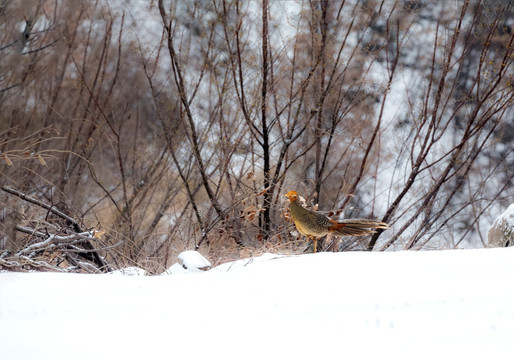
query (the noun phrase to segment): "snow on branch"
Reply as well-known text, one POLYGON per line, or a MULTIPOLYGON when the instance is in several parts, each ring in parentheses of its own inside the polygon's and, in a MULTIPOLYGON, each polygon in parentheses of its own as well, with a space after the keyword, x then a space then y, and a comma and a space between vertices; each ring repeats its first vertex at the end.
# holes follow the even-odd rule
MULTIPOLYGON (((27 254, 33 251, 46 249, 51 245, 72 244, 77 241, 79 241, 87 239, 91 240, 95 239, 92 231, 88 231, 90 232, 86 232, 64 236, 61 236, 53 234, 49 235, 45 240, 31 245, 21 250, 16 254, 20 255, 23 254, 27 254)), ((15 227, 19 231, 30 234, 33 234, 39 237, 45 237, 48 236, 33 229, 19 226, 15 227)))

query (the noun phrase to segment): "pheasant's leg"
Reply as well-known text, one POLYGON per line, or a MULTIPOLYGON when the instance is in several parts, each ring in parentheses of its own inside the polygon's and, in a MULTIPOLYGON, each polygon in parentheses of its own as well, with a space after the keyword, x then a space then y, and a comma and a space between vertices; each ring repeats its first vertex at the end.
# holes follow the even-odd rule
POLYGON ((312 252, 316 253, 317 251, 317 238, 312 238, 313 241, 314 251, 312 252))

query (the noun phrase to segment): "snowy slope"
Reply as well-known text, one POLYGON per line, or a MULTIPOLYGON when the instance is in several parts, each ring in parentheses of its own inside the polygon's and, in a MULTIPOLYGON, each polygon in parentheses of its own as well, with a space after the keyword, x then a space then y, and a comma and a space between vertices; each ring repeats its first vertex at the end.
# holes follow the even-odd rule
POLYGON ((514 248, 501 249, 461 250, 430 252, 363 253, 322 253, 309 255, 281 257, 271 255, 221 266, 207 272, 153 277, 63 274, 53 273, 0 273, 0 353, 2 359, 197 359, 208 357, 226 359, 372 359, 512 359, 514 332, 514 260, 514 248))

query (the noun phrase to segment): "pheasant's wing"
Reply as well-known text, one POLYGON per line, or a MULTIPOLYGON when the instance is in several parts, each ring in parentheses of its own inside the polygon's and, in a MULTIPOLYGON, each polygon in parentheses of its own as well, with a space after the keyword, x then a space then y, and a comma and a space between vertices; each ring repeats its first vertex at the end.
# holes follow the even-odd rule
POLYGON ((326 235, 329 231, 330 223, 329 219, 323 215, 309 209, 304 208, 297 204, 292 204, 291 208, 294 221, 298 231, 304 235, 318 237, 326 235))
POLYGON ((332 223, 330 219, 324 215, 323 214, 312 211, 313 215, 314 213, 316 223, 319 227, 324 229, 327 230, 332 226, 332 223))

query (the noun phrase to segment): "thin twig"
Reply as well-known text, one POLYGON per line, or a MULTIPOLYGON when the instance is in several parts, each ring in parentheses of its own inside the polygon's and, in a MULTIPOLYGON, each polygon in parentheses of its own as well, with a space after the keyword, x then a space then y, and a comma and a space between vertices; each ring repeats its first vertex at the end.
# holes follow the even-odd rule
POLYGON ((32 203, 46 209, 56 215, 64 219, 70 223, 75 231, 79 233, 83 232, 83 231, 77 221, 60 211, 55 208, 51 205, 45 203, 21 192, 9 186, 2 186, 2 190, 19 197, 24 200, 28 202, 32 203))

